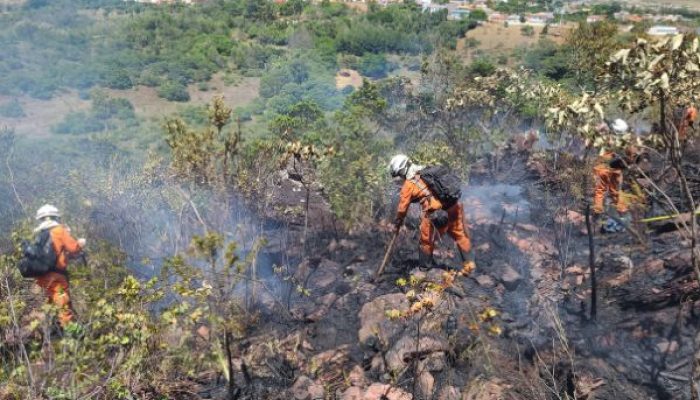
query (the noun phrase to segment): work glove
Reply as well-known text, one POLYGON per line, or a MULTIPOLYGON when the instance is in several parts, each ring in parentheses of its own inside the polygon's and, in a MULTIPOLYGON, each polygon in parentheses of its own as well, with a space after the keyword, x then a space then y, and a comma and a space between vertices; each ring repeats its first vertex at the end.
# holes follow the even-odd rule
POLYGON ((468 261, 465 261, 462 266, 463 266, 462 270, 458 273, 462 276, 466 277, 468 276, 475 270, 476 266, 475 262, 472 260, 468 261))
POLYGON ((79 238, 77 241, 77 242, 81 249, 85 247, 86 243, 86 239, 84 238, 79 238))
POLYGON ((403 218, 399 218, 397 217, 394 221, 394 227, 395 231, 401 230, 400 229, 403 224, 403 218))

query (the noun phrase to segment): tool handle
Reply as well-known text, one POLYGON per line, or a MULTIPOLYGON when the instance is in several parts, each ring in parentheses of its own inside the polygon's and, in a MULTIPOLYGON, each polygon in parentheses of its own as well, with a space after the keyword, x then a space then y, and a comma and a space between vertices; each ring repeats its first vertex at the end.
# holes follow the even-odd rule
POLYGON ((375 273, 374 278, 375 281, 379 279, 385 268, 388 262, 393 251, 393 248, 400 231, 400 228, 395 230, 391 240, 388 246, 382 262, 381 264, 375 273))

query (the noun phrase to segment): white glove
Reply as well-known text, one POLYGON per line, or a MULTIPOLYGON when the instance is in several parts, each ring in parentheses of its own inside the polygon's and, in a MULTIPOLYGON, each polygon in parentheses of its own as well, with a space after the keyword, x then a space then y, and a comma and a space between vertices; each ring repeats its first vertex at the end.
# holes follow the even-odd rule
POLYGON ((77 242, 81 248, 84 248, 86 244, 86 239, 84 238, 79 238, 77 241, 77 242))

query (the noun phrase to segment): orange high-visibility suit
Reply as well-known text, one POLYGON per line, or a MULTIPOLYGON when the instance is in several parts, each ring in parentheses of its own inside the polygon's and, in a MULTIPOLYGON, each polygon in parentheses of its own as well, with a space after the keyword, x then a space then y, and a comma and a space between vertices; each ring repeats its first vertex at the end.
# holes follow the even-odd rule
MULTIPOLYGON (((432 256, 434 249, 434 227, 429 217, 431 212, 441 209, 442 205, 438 199, 431 193, 425 182, 417 175, 412 179, 406 179, 400 192, 396 221, 403 221, 408 211, 410 204, 416 202, 420 203, 422 209, 420 225, 420 249, 422 253, 432 256)), ((448 221, 447 225, 439 230, 440 234, 448 233, 455 241, 461 251, 465 254, 471 250, 471 242, 464 223, 463 206, 459 202, 447 210, 448 216, 448 221)))
POLYGON ((36 278, 37 285, 44 289, 48 298, 49 303, 56 305, 59 309, 58 317, 60 325, 64 327, 72 320, 73 316, 71 308, 69 288, 66 272, 69 256, 78 254, 81 248, 76 239, 71 236, 66 227, 62 225, 50 228, 50 235, 57 258, 56 267, 57 272, 52 271, 36 278))
POLYGON ((605 194, 609 193, 612 201, 616 206, 618 212, 623 213, 627 212, 627 206, 620 193, 623 178, 622 169, 614 168, 610 167, 610 162, 615 157, 615 153, 611 151, 606 151, 600 156, 596 165, 593 170, 595 178, 595 187, 593 212, 601 215, 604 211, 604 204, 605 194))
POLYGON ((679 141, 684 142, 687 138, 687 132, 688 128, 694 124, 697 119, 698 112, 697 108, 693 106, 689 106, 684 110, 682 118, 679 122, 678 129, 678 133, 679 141))

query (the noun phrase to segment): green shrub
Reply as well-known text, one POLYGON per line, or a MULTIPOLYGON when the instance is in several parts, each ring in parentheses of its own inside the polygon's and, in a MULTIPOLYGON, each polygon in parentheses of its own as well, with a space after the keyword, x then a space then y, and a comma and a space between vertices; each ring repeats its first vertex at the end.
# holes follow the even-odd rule
POLYGON ((533 27, 529 25, 525 25, 521 27, 521 31, 522 35, 530 37, 530 36, 534 36, 535 32, 533 27))
POLYGON ((68 113, 62 121, 51 128, 53 132, 59 134, 82 134, 100 132, 122 126, 135 126, 139 124, 135 114, 133 105, 127 99, 110 97, 101 91, 93 91, 90 96, 92 103, 91 109, 87 112, 83 111, 68 113))
POLYGON ((111 68, 103 75, 103 83, 108 87, 114 89, 129 89, 133 87, 133 83, 128 73, 125 69, 121 68, 111 68))
POLYGON ((362 56, 357 67, 361 73, 365 76, 377 79, 386 77, 389 72, 395 69, 395 65, 387 60, 384 54, 375 54, 369 53, 363 56, 362 56))
POLYGON ((496 68, 491 61, 485 58, 479 58, 472 62, 469 67, 469 71, 472 75, 481 76, 488 76, 493 74, 496 68))
POLYGON ((81 134, 104 131, 106 127, 105 123, 101 121, 93 115, 82 111, 67 114, 62 121, 52 127, 52 132, 59 134, 81 134))
POLYGON ((160 85, 158 89, 158 95, 161 97, 171 101, 182 102, 186 102, 190 100, 190 96, 186 86, 184 84, 170 80, 169 80, 160 85))

